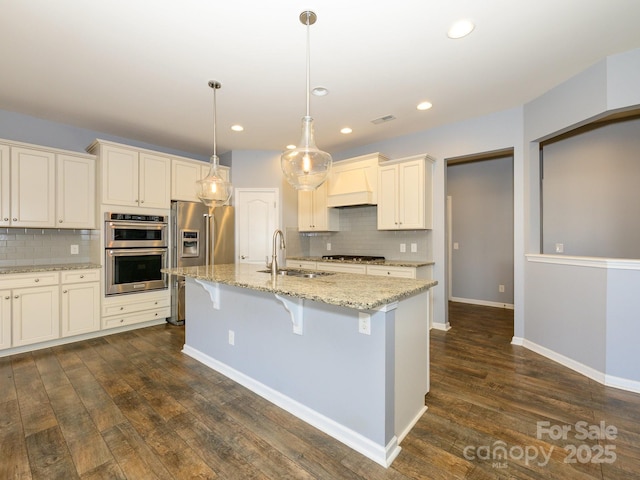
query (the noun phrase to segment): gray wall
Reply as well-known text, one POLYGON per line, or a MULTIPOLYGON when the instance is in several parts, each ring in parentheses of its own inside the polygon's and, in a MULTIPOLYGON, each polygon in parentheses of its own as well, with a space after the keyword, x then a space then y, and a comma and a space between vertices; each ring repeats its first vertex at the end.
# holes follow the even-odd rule
POLYGON ((479 161, 452 164, 447 167, 447 194, 452 200, 452 242, 458 243, 459 249, 452 249, 451 288, 450 297, 472 302, 477 301, 513 305, 513 156, 479 161), (499 292, 498 285, 505 285, 504 293, 499 292))
POLYGON ((543 146, 543 253, 555 254, 555 243, 563 243, 565 255, 588 256, 619 258, 640 258, 640 190, 637 185, 640 174, 640 118, 607 125, 543 146))

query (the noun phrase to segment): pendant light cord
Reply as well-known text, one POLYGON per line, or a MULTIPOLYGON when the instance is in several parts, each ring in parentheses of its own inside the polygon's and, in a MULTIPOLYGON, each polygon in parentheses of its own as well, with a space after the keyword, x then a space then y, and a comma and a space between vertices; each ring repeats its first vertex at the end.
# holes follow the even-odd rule
POLYGON ((217 87, 214 83, 213 90, 213 153, 214 157, 217 156, 216 147, 216 91, 217 87))
POLYGON ((311 12, 307 12, 306 15, 307 37, 306 56, 306 116, 309 117, 310 115, 310 18, 311 12))

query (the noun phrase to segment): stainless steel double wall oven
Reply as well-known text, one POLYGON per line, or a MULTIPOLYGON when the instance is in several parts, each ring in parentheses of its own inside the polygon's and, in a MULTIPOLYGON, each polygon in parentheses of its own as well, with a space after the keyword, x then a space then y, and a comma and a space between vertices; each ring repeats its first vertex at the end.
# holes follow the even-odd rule
POLYGON ((105 295, 113 295, 131 293, 168 288, 167 275, 162 273, 160 269, 168 267, 168 217, 161 215, 130 214, 107 212, 105 216, 105 295))

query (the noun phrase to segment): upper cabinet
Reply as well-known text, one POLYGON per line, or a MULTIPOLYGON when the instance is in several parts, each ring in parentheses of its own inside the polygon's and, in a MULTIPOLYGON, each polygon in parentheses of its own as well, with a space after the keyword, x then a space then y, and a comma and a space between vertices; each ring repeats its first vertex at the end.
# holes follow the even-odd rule
POLYGON ((319 231, 338 231, 338 211, 327 207, 327 193, 328 183, 325 182, 315 190, 311 191, 298 191, 298 228, 300 232, 319 231))
POLYGON ((101 176, 101 202, 104 204, 167 209, 170 208, 170 195, 171 169, 170 158, 134 148, 100 140, 97 140, 87 149, 99 157, 101 176))
POLYGON ((11 227, 52 228, 95 228, 95 158, 91 155, 14 142, 0 143, 0 226, 11 227))
POLYGON ((57 184, 56 215, 57 221, 56 226, 60 228, 83 228, 96 229, 95 186, 95 160, 91 158, 59 154, 57 158, 57 184))
POLYGON ((55 226, 55 212, 56 162, 55 153, 42 150, 11 146, 10 151, 10 217, 3 217, 3 225, 15 227, 27 227, 50 228, 55 226))
MULTIPOLYGON (((205 177, 208 173, 210 168, 209 164, 201 161, 186 159, 179 159, 173 158, 171 162, 171 200, 193 201, 198 202, 200 201, 196 194, 196 181, 205 177)), ((220 174, 229 182, 229 168, 224 166, 220 166, 220 174)))
POLYGON ((379 230, 415 230, 432 228, 432 170, 433 160, 425 154, 381 163, 378 170, 378 202, 377 213, 379 230))

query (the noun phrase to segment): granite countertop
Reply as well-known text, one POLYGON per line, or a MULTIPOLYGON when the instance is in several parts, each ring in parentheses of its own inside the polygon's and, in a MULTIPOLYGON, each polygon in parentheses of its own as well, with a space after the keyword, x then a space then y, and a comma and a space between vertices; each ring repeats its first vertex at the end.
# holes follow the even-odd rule
POLYGON ((279 275, 272 280, 270 273, 260 273, 264 266, 251 264, 223 264, 212 266, 203 266, 163 269, 164 273, 177 275, 244 288, 301 298, 354 309, 363 310, 374 309, 416 294, 437 285, 436 280, 393 278, 345 273, 334 273, 313 278, 303 278, 279 275))
POLYGON ((320 257, 291 256, 286 258, 289 260, 309 261, 331 263, 345 263, 367 265, 374 265, 402 267, 418 267, 432 265, 436 263, 432 261, 415 261, 395 260, 373 261, 355 261, 335 259, 324 259, 320 257))
POLYGON ((75 263, 73 264, 58 264, 38 265, 16 266, 0 267, 0 274, 9 274, 32 273, 42 272, 61 271, 74 270, 97 269, 101 268, 101 264, 87 263, 75 263))

